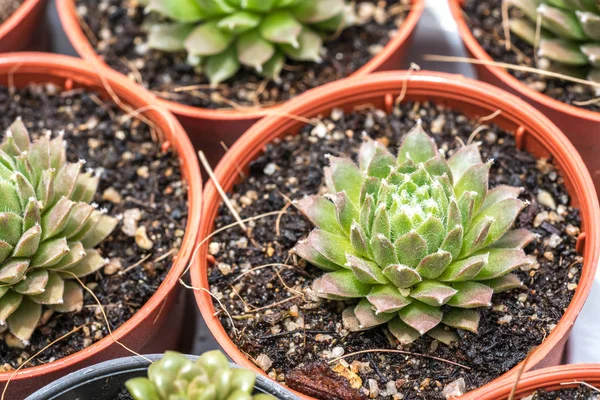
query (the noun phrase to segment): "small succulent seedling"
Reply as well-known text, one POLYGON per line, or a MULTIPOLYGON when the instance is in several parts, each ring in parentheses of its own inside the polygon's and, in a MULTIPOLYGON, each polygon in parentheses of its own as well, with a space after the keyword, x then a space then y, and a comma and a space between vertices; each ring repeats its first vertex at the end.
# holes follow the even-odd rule
POLYGON ((510 20, 510 28, 513 33, 529 44, 537 47, 538 56, 542 59, 539 63, 540 67, 569 75, 580 77, 587 77, 590 81, 600 82, 600 3, 596 0, 505 0, 508 4, 520 9, 526 18, 516 18, 510 20), (539 37, 536 32, 538 19, 541 26, 539 37))
POLYGON ((323 40, 325 36, 350 24, 353 14, 343 0, 143 0, 149 10, 157 12, 172 22, 149 23, 148 47, 164 51, 187 51, 189 63, 200 68, 214 86, 234 76, 242 66, 250 67, 266 78, 278 81, 286 58, 299 61, 320 62, 323 48, 323 40))
POLYGON ((254 372, 238 368, 231 368, 227 359, 218 349, 204 353, 194 362, 180 353, 169 351, 158 361, 150 365, 147 378, 141 377, 128 380, 125 385, 134 400, 276 400, 272 396, 264 394, 253 395, 256 376, 254 372))
POLYGON ((73 278, 87 276, 102 267, 108 262, 94 249, 116 228, 117 220, 96 209, 96 205, 90 204, 97 189, 99 178, 91 172, 81 173, 84 162, 66 163, 66 143, 62 135, 51 139, 49 134, 32 143, 27 130, 21 120, 17 120, 8 130, 0 146, 0 325, 22 341, 29 340, 41 317, 43 305, 59 312, 71 312, 81 309, 83 302, 83 290, 73 278))
POLYGON ((295 246, 295 253, 328 272, 314 281, 313 287, 318 296, 338 300, 359 299, 358 303, 347 308, 342 315, 347 328, 356 331, 387 323, 390 331, 403 343, 410 343, 426 332, 446 343, 456 340, 456 333, 438 324, 477 332, 480 315, 476 308, 490 306, 492 295, 521 285, 519 279, 510 272, 531 262, 522 249, 535 236, 524 229, 511 230, 514 220, 526 204, 518 198, 521 189, 502 185, 488 192, 488 178, 491 162, 483 163, 476 143, 467 145, 446 160, 419 123, 404 139, 396 158, 377 141, 370 140, 363 142, 358 155, 358 166, 349 158, 329 157, 330 165, 323 171, 329 193, 325 196, 310 196, 297 202, 297 206, 317 227, 295 246))

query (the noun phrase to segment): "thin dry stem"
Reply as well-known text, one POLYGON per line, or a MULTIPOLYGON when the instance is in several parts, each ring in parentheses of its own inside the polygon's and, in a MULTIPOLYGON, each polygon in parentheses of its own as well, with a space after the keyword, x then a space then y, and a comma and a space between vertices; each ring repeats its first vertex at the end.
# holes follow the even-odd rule
POLYGON ((57 343, 63 340, 82 329, 86 324, 76 327, 69 332, 56 339, 44 347, 22 363, 11 375, 7 381, 3 390, 0 400, 5 400, 5 396, 8 388, 11 381, 18 373, 21 369, 31 361, 39 356, 43 352, 57 343))
POLYGON ((533 353, 533 349, 532 349, 525 358, 522 363, 517 374, 514 384, 512 388, 509 396, 507 400, 514 400, 514 396, 515 396, 518 385, 523 373, 524 373, 527 363, 529 359, 533 353))
POLYGON ((496 117, 500 115, 502 112, 502 110, 498 109, 491 114, 487 116, 481 117, 477 120, 477 123, 480 124, 483 122, 486 122, 492 120, 496 117))
POLYGON ((419 65, 415 63, 411 63, 410 67, 409 68, 406 73, 406 79, 403 81, 402 88, 400 95, 396 98, 395 103, 395 107, 399 107, 400 104, 404 99, 406 95, 408 87, 408 83, 409 79, 414 71, 420 71, 420 68, 421 69, 419 65))
POLYGON ((280 225, 282 216, 286 213, 286 211, 292 204, 291 200, 290 202, 289 200, 280 211, 277 217, 276 222, 276 234, 279 238, 280 234, 280 225))
POLYGON ((468 139, 467 144, 471 144, 476 136, 476 135, 482 131, 491 128, 487 125, 480 125, 472 132, 468 139))
POLYGON ((574 101, 573 104, 579 106, 584 106, 596 104, 600 104, 600 97, 599 97, 584 101, 574 101))
POLYGON ((531 67, 517 65, 508 63, 474 59, 473 58, 437 55, 428 54, 423 56, 424 59, 428 61, 446 62, 457 63, 467 63, 471 64, 493 66, 508 69, 533 73, 558 79, 561 79, 597 88, 600 88, 600 84, 592 81, 578 78, 550 71, 547 71, 531 67))
POLYGON ((538 49, 541 36, 541 31, 542 15, 538 13, 536 21, 536 29, 534 43, 534 57, 536 65, 538 65, 538 53, 537 49, 538 49))
POLYGON ((508 7, 508 1, 504 0, 501 5, 502 19, 502 25, 505 37, 505 47, 507 51, 510 51, 512 45, 511 40, 510 23, 510 19, 508 7))
MULTIPOLYGON (((252 313, 268 309, 273 308, 302 297, 301 295, 296 295, 291 297, 290 297, 280 301, 252 310, 252 313)), ((234 316, 234 318, 243 318, 248 316, 252 314, 246 314, 234 316)))
POLYGON ((563 382, 559 384, 563 386, 565 385, 569 385, 576 384, 584 386, 589 388, 596 392, 600 393, 600 389, 584 381, 572 380, 574 381, 568 382, 563 382))
POLYGON ((412 356, 417 357, 421 357, 435 360, 453 365, 462 368, 466 370, 470 370, 471 368, 462 364, 448 360, 438 357, 422 354, 405 351, 401 350, 389 349, 369 349, 350 353, 329 361, 330 364, 334 363, 340 360, 353 356, 368 353, 394 353, 412 356))
POLYGON ((279 266, 288 268, 293 269, 297 268, 295 266, 289 265, 281 263, 274 263, 270 264, 265 264, 260 266, 254 267, 249 270, 244 272, 238 276, 232 281, 234 282, 238 281, 241 279, 245 276, 255 271, 271 267, 279 267, 279 266))
POLYGON ((202 287, 198 288, 187 284, 180 278, 179 281, 185 288, 190 289, 197 291, 202 291, 206 292, 210 296, 215 299, 221 308, 225 313, 229 319, 232 326, 233 332, 236 337, 240 336, 239 335, 239 332, 236 327, 234 323, 233 319, 230 314, 219 299, 208 290, 202 287))
POLYGON ((151 254, 147 254, 134 264, 126 268, 125 270, 119 271, 118 275, 122 275, 126 273, 135 268, 143 263, 151 257, 151 254))

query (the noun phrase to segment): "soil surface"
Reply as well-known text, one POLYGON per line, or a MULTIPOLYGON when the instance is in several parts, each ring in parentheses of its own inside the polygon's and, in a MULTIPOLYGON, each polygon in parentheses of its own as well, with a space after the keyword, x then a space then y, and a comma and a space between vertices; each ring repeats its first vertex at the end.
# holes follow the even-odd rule
MULTIPOLYGON (((491 187, 503 184, 524 187, 523 198, 531 203, 518 218, 516 225, 529 229, 540 236, 525 251, 538 261, 530 267, 517 272, 525 287, 494 296, 493 307, 482 311, 479 334, 460 331, 461 342, 448 346, 428 337, 424 337, 402 348, 384 327, 351 334, 342 325, 341 313, 345 306, 343 302, 323 300, 315 297, 309 285, 323 272, 290 254, 294 244, 312 230, 312 225, 291 206, 280 218, 276 215, 249 222, 256 248, 237 227, 217 234, 209 245, 209 251, 217 261, 208 274, 211 290, 224 306, 231 319, 215 301, 221 322, 239 348, 274 378, 283 382, 291 369, 321 360, 330 361, 340 356, 367 349, 401 349, 418 355, 404 355, 376 352, 353 356, 332 364, 366 394, 379 398, 444 400, 443 389, 450 383, 463 378, 469 391, 494 379, 524 359, 530 349, 540 344, 555 327, 572 298, 580 275, 582 258, 574 251, 580 223, 578 210, 569 207, 569 195, 551 160, 535 158, 527 153, 516 149, 512 134, 494 126, 492 121, 484 122, 489 128, 481 130, 472 139, 480 142, 483 159, 494 159, 490 180, 491 187), (254 267, 283 262, 291 267, 266 267, 241 275, 254 267), (433 356, 461 364, 461 367, 419 356, 433 356)), ((406 103, 389 115, 379 110, 365 109, 346 114, 336 109, 315 127, 306 125, 297 136, 289 136, 268 146, 266 153, 251 164, 249 177, 235 187, 230 197, 243 218, 284 209, 288 198, 297 199, 324 190, 322 169, 327 163, 325 154, 356 156, 363 132, 387 145, 394 152, 403 136, 421 119, 440 147, 450 154, 469 138, 479 123, 461 114, 430 103, 406 103)), ((216 223, 217 228, 236 222, 226 208, 221 207, 216 223)))
POLYGON ((4 22, 18 9, 25 0, 0 0, 0 25, 4 22))
POLYGON ((145 12, 137 0, 76 0, 79 16, 86 22, 82 26, 93 46, 111 67, 124 73, 149 88, 162 97, 188 105, 214 109, 238 107, 268 106, 287 100, 307 90, 348 76, 363 66, 375 55, 379 53, 395 33, 410 9, 410 0, 358 0, 356 7, 360 10, 362 6, 368 8, 364 24, 345 29, 338 37, 325 43, 326 51, 320 64, 295 62, 288 60, 281 77, 282 83, 269 82, 249 69, 243 69, 232 79, 220 85, 215 89, 211 89, 205 76, 196 72, 187 64, 185 52, 169 53, 148 49, 145 45, 147 35, 143 27, 145 12), (380 11, 374 11, 373 3, 377 4, 380 11), (179 90, 194 85, 193 89, 179 90))
POLYGON ((600 391, 581 385, 576 388, 548 392, 539 390, 531 396, 521 400, 596 400, 600 399, 600 391))
MULTIPOLYGON (((113 330, 119 327, 138 311, 155 292, 165 277, 181 244, 187 218, 187 186, 182 180, 178 161, 171 151, 162 152, 159 145, 153 143, 149 128, 138 120, 128 118, 114 103, 104 103, 94 94, 80 89, 62 92, 52 84, 17 89, 12 95, 6 87, 0 86, 0 127, 7 128, 18 116, 22 118, 34 138, 49 130, 55 133, 63 129, 68 143, 67 154, 70 162, 85 159, 87 168, 102 169, 101 181, 94 201, 110 215, 119 218, 120 222, 112 234, 98 248, 102 255, 112 260, 104 269, 83 279, 103 305, 113 330), (131 215, 139 213, 138 229, 145 228, 147 237, 151 243, 138 241, 123 231, 124 221, 133 221, 131 215), (150 249, 143 250, 138 243, 150 249)), ((30 343, 25 349, 11 348, 0 339, 0 372, 11 370, 51 342, 77 327, 84 326, 80 330, 46 350, 27 366, 48 363, 74 353, 105 337, 108 333, 100 308, 90 294, 85 293, 83 310, 77 313, 61 314, 43 314, 44 322, 33 335, 30 343)))
MULTIPOLYGON (((536 67, 533 47, 520 39, 515 34, 511 35, 511 50, 506 50, 501 10, 502 0, 466 0, 463 10, 463 14, 475 37, 487 53, 496 61, 531 67, 536 67)), ((585 105, 577 103, 588 101, 600 97, 600 90, 588 86, 520 71, 509 70, 508 72, 534 90, 565 103, 594 111, 600 112, 600 103, 585 105)), ((509 13, 511 18, 524 17, 518 9, 510 8, 509 13)))

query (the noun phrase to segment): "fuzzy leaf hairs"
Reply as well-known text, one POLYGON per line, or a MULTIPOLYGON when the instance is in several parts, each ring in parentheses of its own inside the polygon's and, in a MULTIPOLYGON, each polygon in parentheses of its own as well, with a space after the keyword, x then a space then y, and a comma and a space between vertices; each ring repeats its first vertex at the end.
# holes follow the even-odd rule
POLYGON ((189 63, 199 68, 209 79, 212 85, 216 85, 234 76, 242 66, 251 68, 266 78, 278 81, 286 58, 298 61, 320 62, 324 38, 334 32, 344 28, 353 22, 354 13, 344 0, 142 0, 147 9, 164 17, 168 22, 149 22, 148 47, 164 51, 187 51, 189 63))
POLYGON ((483 163, 476 143, 463 147, 447 160, 438 150, 437 146, 419 124, 406 135, 396 157, 376 141, 368 140, 363 143, 358 154, 358 166, 349 158, 330 157, 330 165, 323 170, 329 194, 322 196, 309 196, 295 204, 316 226, 306 239, 301 240, 294 249, 298 255, 327 272, 314 281, 313 288, 319 296, 330 299, 358 301, 343 312, 343 319, 346 326, 355 332, 387 323, 392 334, 403 344, 410 343, 426 333, 447 344, 457 339, 456 333, 442 326, 477 332, 480 317, 477 308, 490 306, 493 294, 521 286, 521 281, 510 272, 531 262, 522 249, 535 237, 530 231, 510 228, 526 203, 518 199, 521 188, 502 186, 488 191, 488 178, 491 162, 483 163))
POLYGON ((203 354, 194 362, 177 352, 167 351, 161 360, 153 363, 148 370, 148 378, 141 377, 128 380, 125 385, 134 400, 276 400, 273 396, 262 394, 253 395, 256 376, 254 372, 245 369, 231 368, 227 359, 220 351, 214 350, 203 354))
POLYGON ((510 19, 510 31, 532 46, 536 46, 540 60, 540 68, 546 69, 568 75, 587 79, 596 82, 600 82, 600 3, 596 0, 504 0, 521 11, 525 17, 510 19), (536 32, 538 17, 542 25, 537 45, 536 32))
POLYGON ((59 312, 69 312, 80 310, 83 304, 83 291, 74 278, 88 275, 103 267, 107 262, 94 248, 110 235, 118 222, 91 204, 100 179, 91 172, 82 173, 83 160, 70 164, 66 160, 66 144, 62 134, 52 139, 48 135, 32 142, 24 123, 19 119, 11 125, 0 145, 0 327, 6 329, 21 341, 28 341, 40 320, 43 305, 59 312))

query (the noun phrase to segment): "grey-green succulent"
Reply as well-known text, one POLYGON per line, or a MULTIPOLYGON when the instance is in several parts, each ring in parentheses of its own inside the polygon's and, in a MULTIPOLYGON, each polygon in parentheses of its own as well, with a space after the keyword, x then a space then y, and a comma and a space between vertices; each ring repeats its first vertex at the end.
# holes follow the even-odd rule
POLYGON ((92 203, 100 178, 91 171, 82 173, 83 161, 68 163, 66 159, 66 144, 62 134, 52 139, 48 133, 32 143, 25 125, 18 119, 8 130, 0 146, 0 328, 6 329, 23 342, 29 340, 41 318, 43 305, 59 312, 71 312, 81 309, 83 301, 83 290, 74 278, 89 275, 108 263, 95 248, 115 229, 117 221, 92 203))
POLYGON ((148 47, 164 51, 186 51, 189 63, 197 67, 205 74, 214 86, 234 76, 242 66, 249 67, 266 78, 278 81, 286 58, 298 61, 320 62, 323 49, 323 41, 326 36, 350 24, 354 15, 344 0, 143 0, 148 9, 167 18, 169 22, 159 22, 153 21, 148 23, 148 47))
POLYGON ((297 242, 295 253, 327 272, 314 281, 313 288, 318 296, 336 300, 348 300, 353 303, 342 314, 344 323, 350 330, 357 331, 388 323, 389 330, 402 343, 407 344, 426 333, 446 343, 456 340, 456 332, 443 326, 477 332, 480 316, 477 308, 490 306, 493 294, 521 286, 520 279, 510 272, 531 262, 522 249, 535 237, 528 230, 512 229, 514 221, 526 203, 518 199, 521 188, 501 186, 488 191, 488 181, 491 161, 483 163, 476 143, 464 146, 447 159, 439 152, 435 143, 418 124, 404 139, 396 157, 377 141, 368 140, 363 143, 358 154, 358 166, 349 158, 331 157, 324 173, 328 193, 324 196, 309 196, 295 204, 316 226, 307 238, 297 242))
POLYGON ((158 361, 150 365, 147 377, 140 377, 131 379, 126 382, 126 387, 134 400, 276 400, 273 396, 262 394, 253 395, 256 376, 254 372, 244 369, 231 367, 226 357, 218 349, 204 353, 194 362, 178 352, 169 351, 158 361))
POLYGON ((532 46, 537 45, 537 53, 540 58, 539 67, 566 74, 589 79, 595 82, 600 82, 600 1, 596 0, 504 0, 510 5, 516 7, 522 11, 524 18, 512 18, 509 23, 511 32, 532 46), (539 40, 536 40, 536 32, 539 19, 540 31, 539 40))

